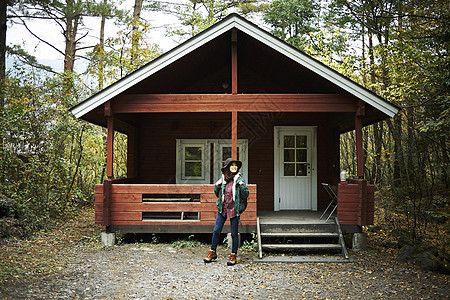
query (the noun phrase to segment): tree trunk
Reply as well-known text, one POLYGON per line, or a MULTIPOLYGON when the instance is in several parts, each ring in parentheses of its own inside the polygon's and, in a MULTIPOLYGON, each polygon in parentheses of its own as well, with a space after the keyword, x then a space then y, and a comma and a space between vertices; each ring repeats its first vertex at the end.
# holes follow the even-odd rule
POLYGON ((382 140, 383 124, 384 123, 381 122, 373 124, 374 144, 374 150, 375 154, 373 168, 374 183, 380 183, 382 179, 381 172, 382 165, 381 162, 382 140))
MULTIPOLYGON (((99 50, 99 63, 98 74, 99 86, 99 90, 103 90, 104 76, 104 47, 104 34, 106 19, 106 13, 102 13, 101 20, 100 28, 99 47, 98 52, 99 50)), ((107 2, 107 0, 104 0, 103 3, 106 8, 107 2)))
POLYGON ((74 72, 74 65, 76 49, 76 38, 79 20, 79 17, 72 18, 68 17, 66 22, 65 43, 65 49, 64 68, 64 72, 74 72))
MULTIPOLYGON (((5 103, 4 94, 4 89, 6 69, 6 64, 5 60, 6 52, 6 39, 7 27, 6 23, 7 19, 7 5, 6 1, 0 1, 0 118, 3 119, 3 111, 5 103)), ((1 130, 0 128, 0 165, 1 163, 0 171, 0 182, 4 182, 4 176, 3 167, 5 159, 4 152, 4 139, 5 135, 3 125, 1 130)))
POLYGON ((6 71, 6 64, 5 60, 6 54, 6 43, 7 23, 6 25, 7 17, 7 5, 6 1, 0 1, 0 109, 2 110, 4 106, 4 97, 3 86, 5 78, 6 71))
POLYGON ((138 64, 138 58, 137 54, 139 45, 139 32, 138 34, 140 16, 143 4, 143 0, 135 0, 135 2, 133 14, 133 23, 132 42, 132 46, 131 63, 135 66, 139 65, 138 64))
POLYGON ((401 134, 402 122, 401 115, 395 115, 393 123, 391 120, 387 120, 394 142, 394 150, 393 173, 393 186, 400 187, 403 183, 402 176, 403 178, 403 170, 402 166, 404 161, 403 157, 402 139, 401 134))

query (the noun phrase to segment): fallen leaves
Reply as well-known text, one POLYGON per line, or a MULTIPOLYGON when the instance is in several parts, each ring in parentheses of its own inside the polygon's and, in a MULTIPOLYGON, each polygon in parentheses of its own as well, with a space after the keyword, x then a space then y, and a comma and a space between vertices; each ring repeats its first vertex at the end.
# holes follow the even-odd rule
POLYGON ((100 233, 100 228, 94 225, 94 211, 90 209, 81 212, 78 217, 67 222, 63 222, 51 230, 33 233, 28 239, 22 240, 15 238, 4 241, 0 246, 0 284, 5 282, 10 278, 19 278, 33 274, 48 275, 59 271, 63 269, 65 264, 64 252, 70 251, 70 247, 77 243, 88 245, 98 245, 98 240, 94 237, 100 233))

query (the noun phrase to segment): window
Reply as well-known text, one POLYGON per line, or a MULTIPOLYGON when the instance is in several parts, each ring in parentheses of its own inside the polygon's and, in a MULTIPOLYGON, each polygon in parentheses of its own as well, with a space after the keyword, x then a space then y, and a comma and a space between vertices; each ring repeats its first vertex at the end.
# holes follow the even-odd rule
MULTIPOLYGON (((214 178, 219 178, 221 175, 221 169, 224 164, 226 159, 232 156, 231 153, 231 142, 226 140, 219 140, 215 142, 214 149, 215 149, 214 178)), ((244 139, 239 139, 237 143, 237 158, 235 159, 242 161, 242 167, 239 171, 246 181, 248 181, 248 162, 247 164, 248 159, 247 152, 248 144, 248 140, 244 139)))
POLYGON ((308 176, 308 158, 307 135, 284 135, 283 142, 283 166, 284 176, 308 176))
POLYGON ((203 163, 204 165, 203 158, 204 148, 201 144, 196 146, 187 146, 183 147, 183 178, 197 178, 201 179, 204 178, 203 169, 203 163))
POLYGON ((208 145, 206 140, 177 140, 177 147, 178 149, 177 154, 176 171, 177 169, 176 180, 177 183, 209 183, 210 179, 210 164, 208 159, 209 153, 208 145))
MULTIPOLYGON (((211 184, 221 176, 221 169, 226 159, 231 157, 231 142, 226 140, 188 139, 178 139, 177 142, 176 183, 199 184, 211 184)), ((237 159, 242 161, 243 165, 240 172, 247 181, 247 140, 238 140, 238 155, 237 159)))
MULTIPOLYGON (((222 166, 223 166, 227 158, 233 157, 232 156, 232 147, 230 146, 222 146, 221 151, 222 149, 221 154, 222 166)), ((235 159, 239 160, 240 156, 239 154, 240 150, 240 148, 238 145, 237 152, 237 158, 235 159)))

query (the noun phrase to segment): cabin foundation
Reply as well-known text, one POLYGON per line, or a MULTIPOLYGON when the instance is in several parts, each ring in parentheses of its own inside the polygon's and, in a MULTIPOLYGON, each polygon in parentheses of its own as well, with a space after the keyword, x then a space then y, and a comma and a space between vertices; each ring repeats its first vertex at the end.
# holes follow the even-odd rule
POLYGON ((101 235, 101 240, 103 245, 106 246, 110 247, 115 245, 116 239, 116 234, 113 232, 102 232, 101 235))
POLYGON ((358 233, 353 233, 352 242, 352 249, 355 251, 363 251, 367 250, 367 234, 364 232, 360 232, 358 233))
MULTIPOLYGON (((231 249, 232 247, 232 238, 231 233, 227 233, 227 248, 231 249)), ((241 245, 241 236, 239 232, 238 234, 238 247, 242 246, 241 245)))

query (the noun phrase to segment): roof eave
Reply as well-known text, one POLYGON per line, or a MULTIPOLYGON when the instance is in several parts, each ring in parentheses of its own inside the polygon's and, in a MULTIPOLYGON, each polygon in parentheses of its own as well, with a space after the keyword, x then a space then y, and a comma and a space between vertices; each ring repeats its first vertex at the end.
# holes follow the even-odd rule
POLYGON ((161 56, 146 65, 72 108, 71 112, 78 118, 101 105, 150 76, 198 48, 231 29, 236 28, 250 35, 264 44, 285 55, 298 63, 337 85, 356 97, 378 109, 390 117, 394 116, 398 113, 399 108, 391 104, 382 98, 349 79, 322 63, 312 58, 281 40, 276 38, 267 32, 253 24, 236 14, 231 14, 230 16, 161 56))

